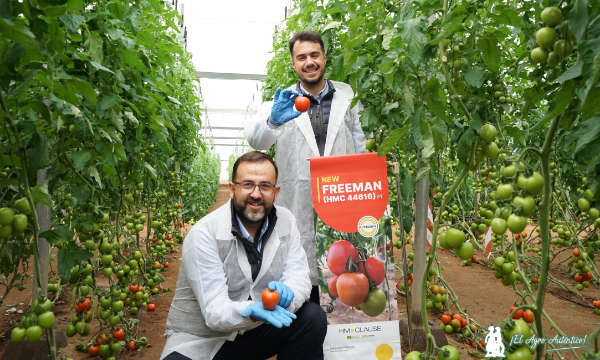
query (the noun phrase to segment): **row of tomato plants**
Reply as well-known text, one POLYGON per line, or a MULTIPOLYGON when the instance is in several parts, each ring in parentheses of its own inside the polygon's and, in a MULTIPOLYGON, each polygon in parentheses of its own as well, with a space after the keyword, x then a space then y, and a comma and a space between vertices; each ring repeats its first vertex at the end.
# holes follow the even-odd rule
MULTIPOLYGON (((287 39, 297 31, 307 28, 320 31, 328 54, 327 77, 350 83, 363 107, 361 121, 369 139, 367 147, 400 162, 401 187, 391 190, 393 214, 406 233, 411 231, 415 212, 428 204, 413 202, 417 183, 429 178, 437 193, 435 211, 438 215, 433 228, 433 248, 449 239, 460 247, 483 247, 483 241, 475 239, 492 227, 497 263, 497 276, 522 299, 515 312, 529 310, 534 316, 533 329, 538 337, 543 337, 542 318, 556 326, 544 311, 544 296, 549 281, 554 281, 549 273, 550 265, 564 249, 572 248, 574 252, 567 267, 579 291, 599 279, 594 259, 597 252, 597 209, 600 163, 597 148, 600 141, 600 104, 591 100, 599 94, 597 66, 600 4, 586 0, 506 1, 333 1, 322 3, 300 0, 295 2, 291 15, 274 36, 275 55, 269 64, 265 98, 271 97, 274 89, 295 82, 293 70, 288 67, 287 39), (529 222, 537 225, 536 235, 522 238, 522 231, 529 222), (475 221, 461 222, 453 230, 446 229, 459 217, 475 221)), ((423 326, 428 336, 425 357, 430 357, 437 352, 427 321, 426 304, 427 276, 421 276, 423 326)), ((441 274, 436 258, 429 256, 425 273, 441 274)), ((529 359, 534 353, 510 348, 506 356, 529 359)), ((544 357, 547 345, 539 343, 534 352, 538 360, 544 357)), ((507 331, 516 326, 509 315, 507 331)), ((473 250, 464 248, 460 253, 466 256, 473 250)))
POLYGON ((198 136, 200 125, 200 108, 191 56, 184 49, 179 16, 169 2, 158 0, 142 0, 129 2, 80 0, 54 1, 25 0, 20 2, 4 2, 0 19, 0 254, 3 292, 0 302, 14 289, 24 290, 28 283, 28 270, 32 269, 34 283, 30 307, 17 323, 11 335, 14 341, 37 341, 45 330, 52 359, 59 357, 54 341, 52 306, 62 292, 72 289, 74 317, 65 332, 87 337, 83 350, 109 358, 118 356, 125 339, 135 340, 137 321, 131 318, 142 308, 152 311, 151 296, 161 292, 162 271, 168 266, 168 257, 182 239, 183 222, 204 214, 212 202, 218 185, 219 161, 206 147, 198 136), (57 253, 57 274, 49 274, 49 252, 57 253), (90 334, 90 321, 97 319, 98 333, 90 334))

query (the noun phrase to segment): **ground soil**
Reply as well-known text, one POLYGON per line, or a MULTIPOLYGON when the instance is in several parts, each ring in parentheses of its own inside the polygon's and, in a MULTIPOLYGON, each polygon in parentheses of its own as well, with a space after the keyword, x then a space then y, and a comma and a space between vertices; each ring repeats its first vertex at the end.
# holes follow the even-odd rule
MULTIPOLYGON (((500 281, 494 277, 494 272, 487 267, 484 260, 470 266, 462 266, 462 261, 446 250, 438 250, 438 258, 443 268, 443 276, 458 297, 459 303, 478 324, 486 328, 490 325, 499 326, 518 297, 511 288, 503 286, 500 281)), ((583 337, 590 334, 600 326, 600 316, 595 315, 591 306, 591 300, 600 298, 600 288, 594 284, 582 292, 583 299, 550 283, 545 298, 544 309, 566 335, 583 337)), ((165 341, 163 334, 167 315, 174 291, 180 264, 180 252, 170 260, 170 267, 163 275, 165 279, 163 287, 173 290, 151 298, 156 305, 156 312, 141 311, 138 317, 140 321, 138 336, 147 336, 150 345, 140 351, 133 352, 127 351, 120 354, 119 359, 158 359, 162 351, 165 341)), ((21 292, 13 290, 0 309, 0 359, 16 359, 6 352, 9 342, 10 330, 21 315, 6 313, 10 308, 24 309, 30 297, 30 288, 21 292)), ((71 290, 68 286, 54 308, 57 320, 55 327, 57 332, 63 332, 73 313, 70 295, 71 290)), ((358 322, 374 320, 359 312, 346 309, 342 306, 335 306, 336 311, 327 315, 330 323, 358 322)), ((61 354, 77 360, 89 358, 87 355, 74 350, 75 344, 88 340, 76 336, 67 340, 67 346, 60 349, 61 354)), ((394 309, 393 318, 406 318, 406 305, 403 296, 393 294, 391 298, 394 309)), ((469 353, 473 348, 457 341, 456 335, 448 335, 448 342, 460 349, 462 359, 473 358, 469 353)), ((225 185, 219 189, 213 209, 230 198, 225 185)), ((574 284, 561 269, 553 268, 551 273, 572 288, 574 284)), ((552 337, 558 332, 548 326, 548 322, 544 320, 544 337, 552 337)), ((554 352, 556 359, 559 354, 568 359, 575 359, 574 355, 567 351, 554 352)), ((439 314, 430 314, 429 318, 435 326, 440 326, 439 314)), ((399 250, 395 249, 393 254, 396 259, 400 258, 399 250)), ((322 304, 328 303, 328 296, 322 295, 322 304)), ((390 288, 394 289, 393 277, 390 272, 390 288)), ((482 259, 482 253, 476 252, 478 258, 482 259)), ((386 319, 388 314, 384 313, 380 319, 386 319)), ((189 230, 190 226, 186 224, 185 231, 189 230)), ((403 348, 404 354, 409 349, 403 348)), ((28 343, 24 346, 34 346, 28 343)), ((553 263, 560 262, 560 258, 553 263)))

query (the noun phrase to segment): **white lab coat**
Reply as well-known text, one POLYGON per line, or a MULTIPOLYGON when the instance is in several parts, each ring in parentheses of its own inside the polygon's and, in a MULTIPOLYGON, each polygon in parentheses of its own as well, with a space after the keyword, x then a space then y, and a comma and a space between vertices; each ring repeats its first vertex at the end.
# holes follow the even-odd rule
MULTIPOLYGON (((250 146, 256 149, 267 150, 275 143, 275 161, 279 169, 278 182, 282 188, 276 203, 289 209, 296 217, 310 269, 310 278, 312 285, 318 285, 318 277, 315 240, 314 215, 310 179, 309 158, 320 156, 308 112, 303 113, 298 117, 276 128, 272 128, 267 125, 267 120, 271 113, 272 102, 267 102, 263 107, 256 118, 246 123, 245 128, 245 136, 250 146)), ((359 102, 352 109, 350 106, 354 95, 350 85, 341 82, 331 81, 336 91, 333 96, 324 151, 324 156, 340 155, 365 152, 365 138, 359 119, 359 113, 362 109, 359 102)), ((296 85, 292 85, 291 89, 296 89, 296 85)))
POLYGON ((239 332, 243 333, 262 324, 241 316, 242 311, 250 304, 249 297, 256 301, 260 301, 262 292, 271 280, 280 281, 286 284, 294 293, 294 299, 287 309, 290 313, 297 311, 309 297, 311 290, 307 260, 301 245, 295 219, 289 210, 276 206, 277 222, 263 250, 263 259, 260 271, 255 281, 252 280, 251 268, 244 247, 231 233, 231 206, 230 201, 203 218, 194 225, 184 240, 182 251, 182 262, 179 273, 174 296, 166 323, 166 332, 167 340, 160 359, 176 351, 194 360, 201 359, 212 359, 226 340, 233 340, 239 332))

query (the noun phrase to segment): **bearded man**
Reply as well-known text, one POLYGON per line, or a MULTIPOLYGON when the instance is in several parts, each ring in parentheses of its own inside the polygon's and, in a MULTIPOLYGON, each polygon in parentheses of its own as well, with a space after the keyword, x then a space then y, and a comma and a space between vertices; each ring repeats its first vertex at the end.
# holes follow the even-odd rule
POLYGON ((308 301, 311 289, 308 264, 294 217, 288 209, 273 204, 281 191, 277 182, 278 170, 270 155, 255 151, 244 154, 235 162, 229 187, 230 201, 204 217, 194 225, 184 240, 182 251, 182 262, 177 282, 177 286, 166 323, 167 340, 161 356, 162 360, 229 359, 265 359, 276 354, 279 360, 294 359, 323 359, 323 343, 327 328, 326 316, 321 307, 308 301), (261 294, 265 288, 278 291, 280 298, 273 311, 265 309, 261 301, 261 294))

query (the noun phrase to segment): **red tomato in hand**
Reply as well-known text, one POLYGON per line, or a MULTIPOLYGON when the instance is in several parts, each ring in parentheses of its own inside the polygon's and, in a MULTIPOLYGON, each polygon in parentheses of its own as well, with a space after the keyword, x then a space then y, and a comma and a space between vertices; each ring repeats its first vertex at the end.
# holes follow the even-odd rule
POLYGON ((346 240, 339 240, 330 245, 327 254, 327 264, 329 268, 334 274, 339 275, 345 272, 346 265, 350 256, 352 262, 357 262, 359 259, 359 254, 357 250, 351 242, 346 240))
POLYGON ((308 97, 300 96, 299 96, 295 98, 295 106, 298 111, 303 112, 307 111, 310 105, 310 101, 308 97))
POLYGON ((346 305, 355 307, 364 302, 369 292, 369 283, 367 277, 361 273, 342 273, 337 279, 336 287, 340 301, 346 305))
POLYGON ((268 310, 274 310, 276 305, 278 304, 280 297, 279 293, 276 290, 264 289, 262 293, 262 299, 263 307, 268 310))

